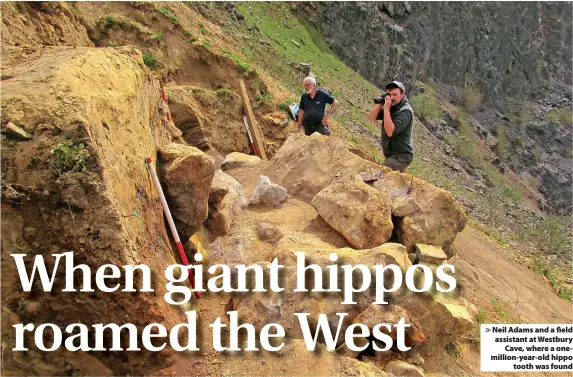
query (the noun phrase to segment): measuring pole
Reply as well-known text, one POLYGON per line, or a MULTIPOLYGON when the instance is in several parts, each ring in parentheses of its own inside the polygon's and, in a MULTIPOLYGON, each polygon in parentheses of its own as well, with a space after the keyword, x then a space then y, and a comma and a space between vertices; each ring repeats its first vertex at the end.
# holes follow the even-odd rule
MULTIPOLYGON (((160 200, 164 210, 167 220, 179 254, 182 264, 186 266, 190 265, 187 258, 174 223, 167 203, 162 189, 155 169, 152 161, 151 157, 146 158, 146 163, 150 171, 154 181, 157 190, 159 194, 160 200)), ((188 272, 189 279, 195 296, 198 300, 200 297, 200 293, 194 290, 195 286, 193 270, 189 269, 188 272)))

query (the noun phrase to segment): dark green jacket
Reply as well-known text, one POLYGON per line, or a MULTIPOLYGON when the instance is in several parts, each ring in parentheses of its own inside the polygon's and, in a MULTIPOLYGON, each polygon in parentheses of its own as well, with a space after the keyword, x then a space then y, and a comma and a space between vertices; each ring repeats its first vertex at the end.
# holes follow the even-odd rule
POLYGON ((413 110, 406 96, 400 103, 395 106, 390 108, 390 116, 395 126, 393 134, 390 138, 383 127, 383 108, 376 119, 382 120, 381 135, 381 145, 385 158, 393 157, 401 161, 410 164, 413 160, 412 125, 413 125, 413 110))

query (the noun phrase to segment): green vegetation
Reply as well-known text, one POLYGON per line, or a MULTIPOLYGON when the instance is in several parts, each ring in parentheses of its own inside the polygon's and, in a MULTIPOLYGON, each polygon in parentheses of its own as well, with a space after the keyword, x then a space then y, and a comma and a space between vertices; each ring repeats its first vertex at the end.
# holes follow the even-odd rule
POLYGON ((518 235, 521 239, 534 243, 540 251, 547 253, 567 255, 570 251, 570 241, 571 233, 569 229, 570 225, 570 219, 566 217, 562 218, 555 216, 548 216, 544 218, 531 221, 524 226, 522 230, 518 235))
POLYGON ((291 97, 289 97, 281 103, 278 103, 276 108, 282 111, 287 111, 290 104, 294 102, 297 103, 297 101, 295 98, 291 97))
POLYGON ((545 277, 546 280, 548 281, 552 288, 556 289, 559 297, 570 302, 573 302, 573 289, 563 286, 559 283, 556 270, 548 265, 545 264, 540 260, 536 258, 534 261, 535 269, 538 274, 545 277))
POLYGON ((223 55, 227 56, 233 60, 237 65, 242 73, 247 73, 251 71, 252 71, 247 63, 242 60, 240 56, 236 55, 231 52, 227 50, 223 50, 223 55))
POLYGON ((438 101, 431 95, 427 93, 423 93, 412 98, 411 102, 415 112, 422 120, 426 121, 430 121, 443 118, 444 112, 438 101))
MULTIPOLYGON (((373 97, 378 93, 377 89, 361 77, 353 70, 345 66, 330 50, 326 41, 319 31, 304 21, 293 17, 288 4, 270 6, 263 2, 252 2, 248 3, 237 3, 238 10, 245 16, 245 21, 240 32, 244 40, 244 54, 248 63, 252 62, 265 68, 269 74, 281 81, 293 94, 301 92, 302 83, 292 78, 297 77, 294 65, 304 62, 311 65, 313 73, 319 77, 317 81, 322 85, 329 82, 329 89, 337 93, 339 101, 345 98, 355 100, 358 94, 373 97), (260 32, 253 36, 252 30, 256 27, 260 32), (299 46, 292 43, 293 39, 299 46), (252 39, 256 43, 249 43, 252 39)), ((347 111, 341 107, 339 114, 347 111)))
POLYGON ((495 298, 491 298, 491 302, 493 307, 494 313, 506 323, 510 322, 509 321, 509 317, 507 313, 504 309, 501 303, 495 298))
POLYGON ((178 25, 179 25, 179 19, 176 15, 172 14, 166 6, 160 6, 155 9, 158 11, 164 16, 170 20, 173 24, 178 25))
POLYGON ((491 201, 495 203, 495 197, 505 198, 515 203, 519 203, 522 199, 522 195, 521 191, 518 187, 508 183, 505 177, 494 167, 490 163, 483 159, 482 154, 478 147, 479 143, 479 139, 467 119, 467 115, 459 111, 455 116, 455 118, 458 128, 458 133, 452 134, 446 136, 446 142, 451 145, 454 150, 455 154, 467 160, 484 173, 484 177, 494 186, 494 193, 490 194, 491 201))
POLYGON ((150 68, 154 68, 158 66, 158 61, 156 57, 150 53, 143 53, 142 55, 144 63, 144 64, 150 68))
POLYGON ((509 152, 510 146, 505 126, 501 124, 496 127, 497 137, 497 144, 495 149, 497 154, 499 158, 505 161, 509 156, 509 152))
POLYGON ((105 16, 103 20, 104 26, 106 29, 110 29, 115 27, 116 25, 124 29, 129 27, 129 23, 127 21, 123 20, 118 21, 114 16, 108 15, 109 16, 105 16))
POLYGON ((486 322, 487 312, 483 309, 479 309, 478 313, 476 313, 475 319, 477 323, 481 325, 481 324, 486 322))
POLYGON ((572 112, 570 108, 555 108, 546 114, 546 119, 552 124, 556 126, 564 126, 573 124, 573 116, 572 112))
POLYGON ((115 41, 108 41, 107 44, 108 47, 117 47, 121 45, 119 42, 115 41))
POLYGON ((171 14, 171 15, 168 16, 169 20, 174 24, 179 24, 179 18, 176 16, 171 14))
POLYGON ((461 103, 464 109, 470 113, 477 109, 481 105, 483 98, 483 96, 479 89, 471 85, 468 85, 463 88, 461 96, 461 103))
POLYGON ((162 40, 163 36, 161 32, 158 32, 154 33, 151 39, 158 40, 158 41, 162 40))
POLYGON ((216 91, 216 96, 222 100, 222 101, 227 102, 231 100, 233 96, 233 92, 230 90, 226 88, 223 88, 216 91))
POLYGON ((478 222, 472 221, 472 226, 479 230, 485 235, 490 238, 496 241, 499 245, 504 246, 508 245, 508 242, 503 238, 499 232, 492 228, 484 226, 478 222))
POLYGON ((531 120, 531 115, 524 109, 522 109, 515 113, 509 116, 510 122, 520 125, 523 125, 531 120))
POLYGON ((90 155, 83 143, 77 143, 70 140, 63 140, 52 147, 51 152, 53 156, 53 166, 61 173, 69 171, 78 172, 85 172, 88 167, 88 163, 90 155))
POLYGON ((157 8, 161 14, 163 14, 165 16, 169 15, 170 12, 169 11, 165 6, 161 6, 157 8))
POLYGON ((106 16, 104 19, 104 25, 106 29, 108 29, 112 28, 119 23, 118 22, 113 16, 106 16))
POLYGON ((210 47, 211 49, 212 45, 210 41, 206 39, 202 39, 204 40, 201 40, 201 45, 209 49, 210 47))

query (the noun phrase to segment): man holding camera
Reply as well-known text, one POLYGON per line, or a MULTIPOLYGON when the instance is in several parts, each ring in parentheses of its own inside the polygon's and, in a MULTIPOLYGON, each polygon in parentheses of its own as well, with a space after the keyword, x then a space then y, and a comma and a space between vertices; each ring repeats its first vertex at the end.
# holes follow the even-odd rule
POLYGON ((325 91, 317 88, 316 81, 314 77, 307 77, 302 81, 306 92, 301 97, 297 119, 298 123, 297 133, 304 126, 305 135, 310 135, 315 132, 325 135, 329 135, 330 131, 328 127, 330 115, 335 111, 338 105, 338 101, 331 95, 325 91), (330 104, 329 110, 325 113, 325 108, 326 104, 330 104))
POLYGON ((393 170, 403 172, 413 160, 412 128, 413 120, 413 110, 405 94, 405 87, 401 82, 393 81, 386 85, 385 92, 381 96, 374 99, 375 106, 370 112, 368 116, 371 121, 382 120, 381 135, 381 141, 383 153, 386 161, 382 164, 393 170))

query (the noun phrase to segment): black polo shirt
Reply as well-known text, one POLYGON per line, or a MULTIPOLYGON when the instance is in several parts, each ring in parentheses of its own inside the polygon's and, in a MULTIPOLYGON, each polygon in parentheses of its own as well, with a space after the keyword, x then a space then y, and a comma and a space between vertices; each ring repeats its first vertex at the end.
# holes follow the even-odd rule
POLYGON ((304 111, 303 119, 303 123, 314 123, 319 122, 323 119, 325 111, 325 106, 327 103, 331 105, 334 102, 335 98, 327 92, 321 89, 317 89, 315 96, 312 99, 308 93, 304 93, 301 97, 299 108, 304 111))

